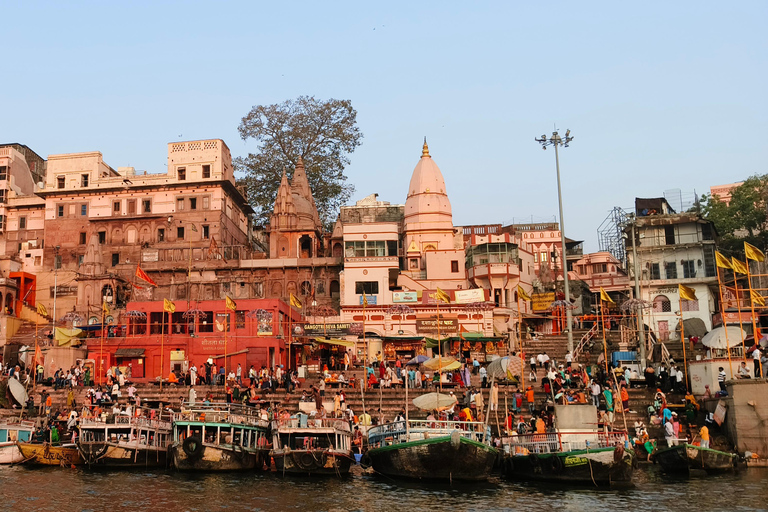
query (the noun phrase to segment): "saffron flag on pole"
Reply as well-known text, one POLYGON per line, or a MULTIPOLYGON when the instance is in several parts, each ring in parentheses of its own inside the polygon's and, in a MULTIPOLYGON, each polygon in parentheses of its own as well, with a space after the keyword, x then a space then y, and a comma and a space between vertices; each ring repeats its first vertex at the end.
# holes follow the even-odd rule
POLYGON ((450 303, 450 296, 444 291, 438 287, 434 296, 434 298, 438 300, 439 301, 446 303, 450 303))
POLYGON ((753 245, 752 245, 744 241, 744 248, 745 254, 747 259, 751 259, 758 262, 763 262, 765 259, 765 254, 759 249, 753 245))
POLYGON ((518 295, 520 299, 529 301, 532 300, 529 294, 519 285, 517 287, 518 295))
POLYGON ((717 267, 723 268, 726 269, 733 269, 733 267, 730 261, 718 251, 716 251, 716 263, 717 267))
POLYGON ((141 269, 139 265, 137 265, 137 270, 136 268, 135 276, 141 279, 149 284, 153 286, 157 286, 157 284, 141 269))
POLYGON ((695 290, 691 288, 681 284, 679 284, 679 290, 680 298, 684 300, 692 301, 697 300, 695 290))
POLYGON ((102 306, 102 312, 106 315, 110 314, 109 313, 109 308, 106 302, 107 301, 103 301, 102 306))
POLYGON ((607 293, 601 286, 600 289, 600 300, 605 302, 614 303, 614 302, 607 293))
POLYGON ((759 293, 755 291, 750 289, 750 294, 751 300, 754 305, 765 306, 766 304, 765 300, 759 293))
POLYGON ((43 363, 43 358, 41 350, 39 345, 36 344, 35 353, 35 366, 44 364, 43 363))
POLYGON ((234 311, 236 310, 236 302, 227 295, 225 297, 226 304, 226 308, 231 310, 234 311))
POLYGON ((732 268, 735 272, 747 275, 748 271, 745 264, 735 258, 732 258, 731 260, 732 266, 732 268))
POLYGON ((302 307, 302 302, 296 297, 291 293, 290 296, 290 305, 297 308, 301 309, 302 307))
POLYGON ((164 304, 163 309, 165 312, 174 313, 176 308, 174 303, 168 299, 164 299, 164 304))
POLYGON ((44 316, 48 316, 48 314, 47 310, 43 304, 42 303, 38 303, 36 307, 37 311, 38 314, 44 316))
POLYGON ((363 295, 362 301, 362 305, 365 307, 369 306, 368 305, 367 297, 365 293, 363 295))

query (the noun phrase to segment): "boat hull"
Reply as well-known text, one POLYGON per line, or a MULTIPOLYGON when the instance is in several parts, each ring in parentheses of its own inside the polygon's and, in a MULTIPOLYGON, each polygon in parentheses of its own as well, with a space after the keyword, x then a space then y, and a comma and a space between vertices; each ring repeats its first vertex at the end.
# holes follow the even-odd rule
POLYGON ((686 444, 680 444, 671 447, 659 450, 653 455, 655 461, 659 463, 666 473, 686 475, 692 470, 703 470, 712 473, 734 471, 737 460, 737 456, 733 454, 686 444))
POLYGON ((163 450, 140 448, 112 443, 80 443, 78 447, 86 464, 96 467, 164 467, 167 463, 167 450, 163 450))
POLYGON ((311 476, 317 475, 334 476, 343 476, 348 475, 353 461, 353 455, 350 453, 328 452, 317 450, 294 450, 287 452, 281 450, 272 452, 272 457, 275 463, 276 470, 279 474, 311 476))
POLYGON ((18 446, 25 460, 25 464, 42 465, 66 466, 75 465, 83 465, 84 461, 78 449, 74 445, 70 446, 53 446, 46 444, 19 443, 18 446))
POLYGON ((18 463, 24 460, 24 457, 18 447, 16 442, 6 442, 4 443, 0 443, 0 464, 11 464, 18 463))
POLYGON ((518 454, 507 456, 505 460, 505 471, 507 478, 517 480, 539 481, 597 485, 627 484, 631 482, 635 461, 633 453, 611 447, 592 450, 582 450, 566 452, 518 454))
POLYGON ((498 451, 484 444, 462 437, 446 436, 422 440, 398 443, 369 450, 367 455, 374 470, 381 474, 392 477, 440 480, 468 480, 475 481, 487 479, 493 467, 498 451))
POLYGON ((216 446, 204 445, 198 454, 188 455, 180 444, 169 447, 172 462, 176 469, 184 471, 231 471, 261 469, 264 462, 264 458, 262 452, 251 452, 240 450, 232 450, 216 446))

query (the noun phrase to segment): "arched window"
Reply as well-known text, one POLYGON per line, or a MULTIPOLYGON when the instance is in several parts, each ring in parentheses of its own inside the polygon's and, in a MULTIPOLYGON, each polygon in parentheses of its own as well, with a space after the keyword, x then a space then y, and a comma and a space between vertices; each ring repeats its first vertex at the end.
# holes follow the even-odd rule
POLYGON ((103 286, 102 291, 102 300, 108 303, 112 303, 114 300, 114 292, 112 286, 108 284, 108 285, 103 286))
POLYGON ((339 298, 340 292, 340 284, 338 280, 332 280, 330 283, 330 293, 332 298, 339 298))
POLYGON ((308 281, 303 281, 300 285, 300 294, 303 296, 308 296, 312 295, 312 286, 310 282, 308 281))
POLYGON ((659 295, 654 298, 653 303, 653 311, 657 313, 666 313, 671 312, 671 302, 665 295, 659 295))

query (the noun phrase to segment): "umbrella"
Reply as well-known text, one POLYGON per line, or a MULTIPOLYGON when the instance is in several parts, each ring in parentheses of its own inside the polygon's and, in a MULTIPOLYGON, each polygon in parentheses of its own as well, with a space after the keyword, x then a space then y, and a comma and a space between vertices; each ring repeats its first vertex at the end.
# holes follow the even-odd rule
POLYGON ((448 409, 458 401, 455 396, 432 392, 419 396, 413 400, 413 405, 422 410, 432 411, 433 410, 439 410, 437 411, 448 409))
POLYGON ((701 341, 704 346, 716 349, 723 349, 728 348, 726 345, 726 330, 727 328, 728 345, 731 347, 741 345, 745 335, 744 331, 740 327, 734 326, 728 326, 725 328, 721 326, 714 329, 703 337, 701 341))
MULTIPOLYGON (((702 319, 698 318, 689 318, 684 320, 683 324, 685 331, 685 336, 689 338, 692 336, 696 336, 702 338, 707 332, 706 327, 702 319)), ((680 322, 678 321, 676 328, 676 332, 680 332, 680 322)))
POLYGON ((449 356, 440 358, 434 357, 429 359, 423 363, 426 368, 435 371, 449 371, 457 369, 461 367, 461 363, 454 358, 449 356))
POLYGON ((423 363, 430 359, 426 356, 424 355, 418 355, 406 363, 406 365, 417 365, 423 363))
POLYGON ((492 378, 503 379, 507 378, 511 380, 522 373, 522 360, 518 357, 511 357, 507 356, 492 361, 487 367, 487 375, 492 378))

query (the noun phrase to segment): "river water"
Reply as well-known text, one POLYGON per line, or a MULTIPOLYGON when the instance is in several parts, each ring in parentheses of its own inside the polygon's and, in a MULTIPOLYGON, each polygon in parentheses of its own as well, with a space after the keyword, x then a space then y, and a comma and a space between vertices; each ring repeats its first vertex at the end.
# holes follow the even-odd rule
POLYGON ((670 479, 654 466, 643 466, 636 471, 634 488, 618 490, 562 487, 504 481, 495 477, 486 483, 467 485, 441 485, 392 480, 357 473, 346 479, 285 479, 270 473, 192 474, 171 471, 92 471, 76 469, 12 467, 0 467, 0 511, 55 511, 59 512, 136 510, 169 512, 178 511, 381 511, 415 512, 425 510, 467 511, 527 510, 548 512, 557 511, 589 511, 610 510, 619 512, 662 511, 686 512, 755 510, 768 509, 768 469, 749 469, 739 474, 678 480, 670 479))

